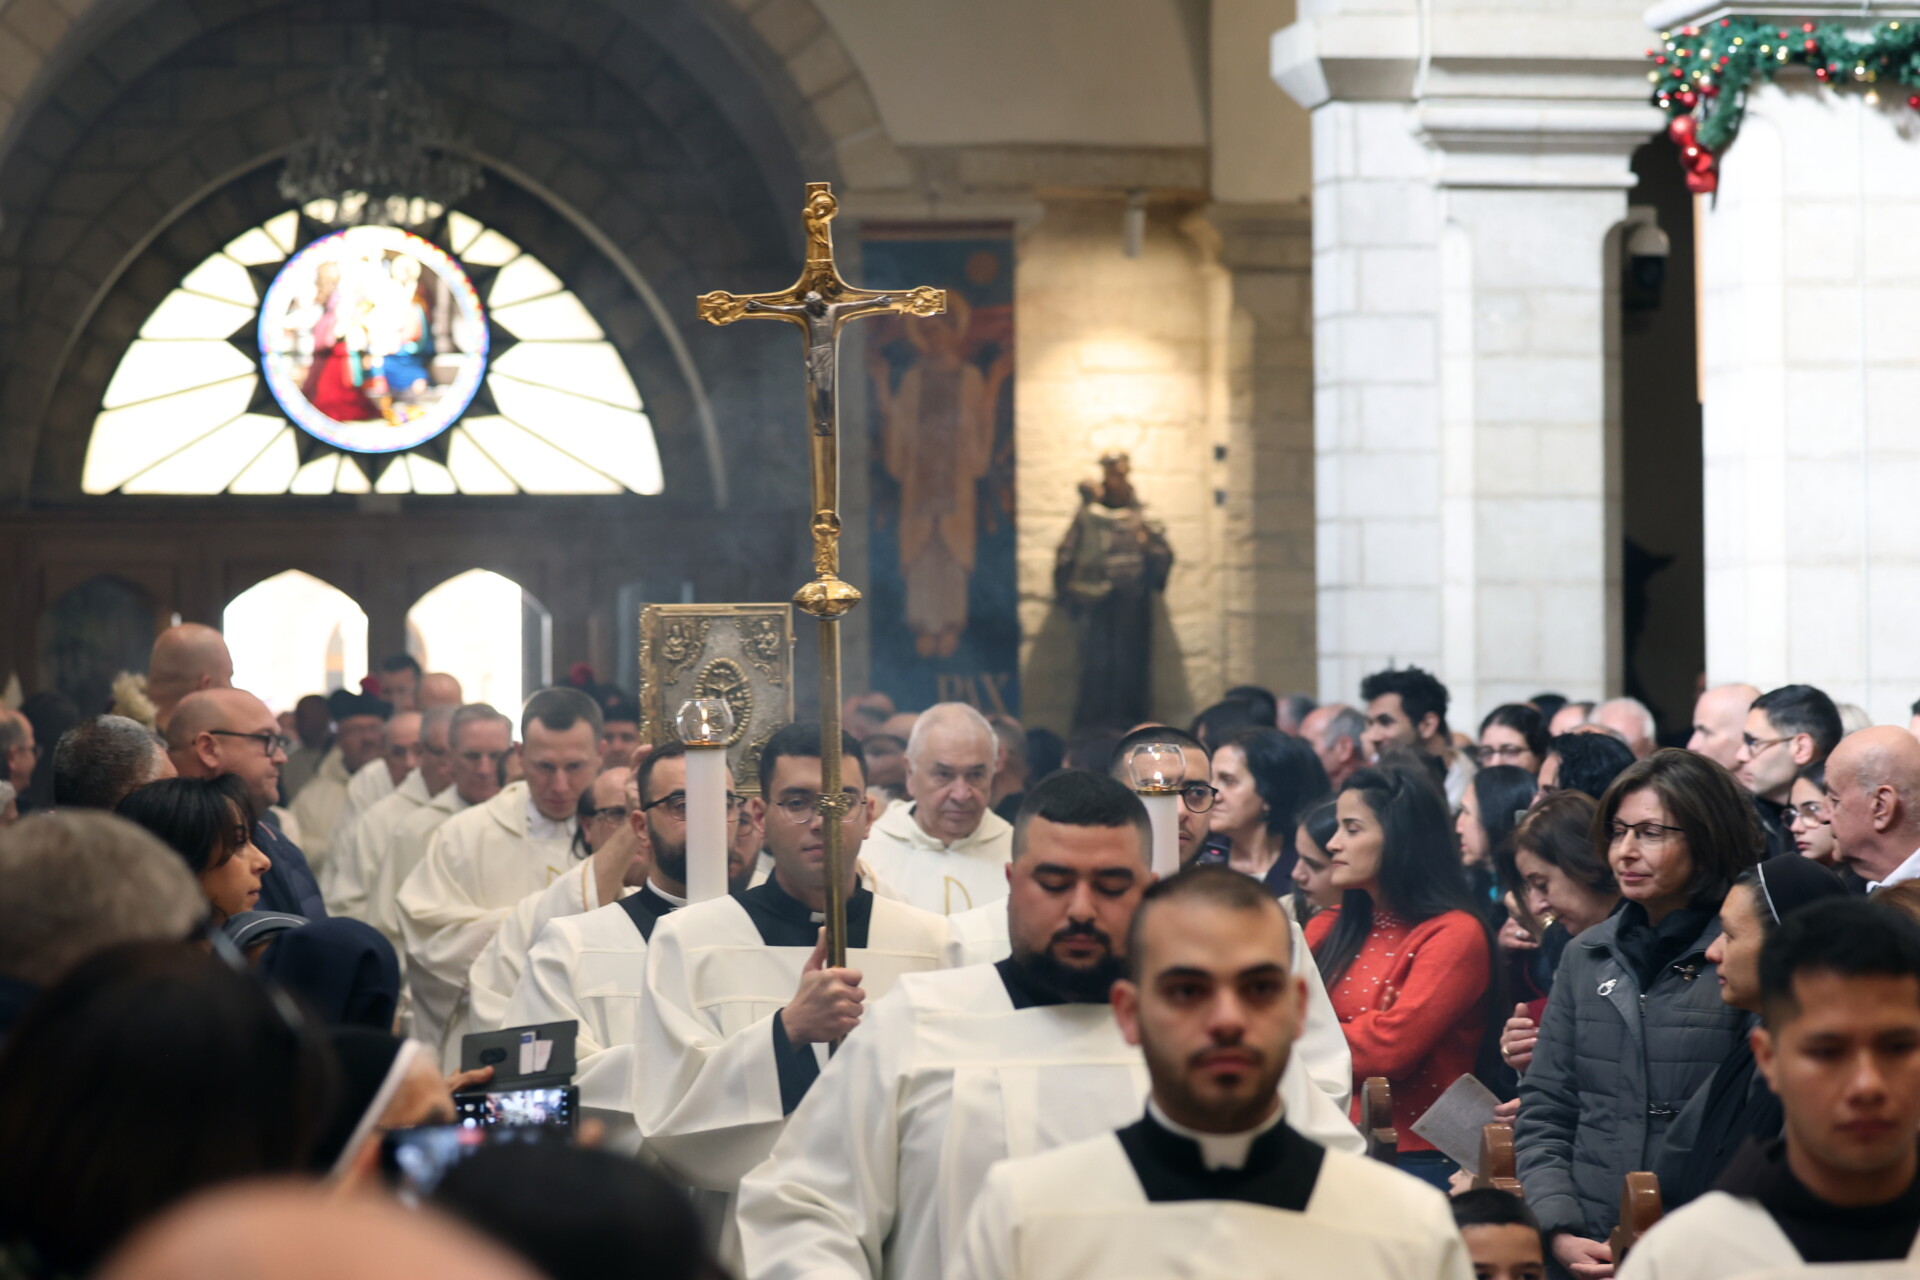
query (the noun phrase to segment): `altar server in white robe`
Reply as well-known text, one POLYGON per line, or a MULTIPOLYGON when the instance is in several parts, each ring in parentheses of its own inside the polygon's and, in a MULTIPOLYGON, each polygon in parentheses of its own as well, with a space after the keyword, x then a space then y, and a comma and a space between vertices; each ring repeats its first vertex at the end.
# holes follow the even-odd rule
MULTIPOLYGON (((1135 908, 1151 880, 1151 832, 1144 806, 1126 786, 1100 774, 1066 770, 1032 786, 1016 822, 1007 914, 1013 954, 997 963, 905 977, 870 1013, 860 1036, 850 1040, 798 1108, 770 1157, 744 1180, 738 1214, 749 1280, 839 1277, 899 1280, 942 1275, 989 1166, 1006 1157, 1027 1155, 1104 1133, 1137 1117, 1147 1095, 1146 1067, 1139 1053, 1124 1040, 1108 1005, 1108 992, 1124 972, 1125 939, 1135 908)), ((1332 1145, 1363 1150, 1360 1135, 1294 1061, 1281 1086, 1295 1124, 1332 1145)))
POLYGON ((552 919, 582 915, 618 898, 601 899, 594 858, 605 845, 611 858, 630 863, 637 841, 626 820, 631 807, 628 794, 634 774, 628 766, 604 768, 578 799, 573 849, 576 863, 544 888, 528 894, 512 908, 468 971, 469 1032, 497 1030, 515 1024, 507 1021, 507 1007, 537 937, 552 919))
MULTIPOLYGON (((506 1011, 503 1026, 522 1026, 569 1020, 577 1022, 575 1079, 583 1114, 608 1124, 608 1142, 621 1146, 635 1128, 628 1093, 639 1006, 645 992, 646 946, 660 920, 686 904, 685 745, 675 741, 654 749, 635 772, 636 803, 627 821, 636 839, 624 866, 613 868, 605 848, 595 851, 596 895, 610 903, 582 914, 556 916, 540 931, 506 1011)), ((728 879, 732 893, 747 890, 756 867, 757 841, 735 841, 730 848, 728 879)))
POLYGON ((875 895, 859 884, 853 868, 872 816, 859 744, 844 734, 843 790, 854 806, 843 822, 848 895, 846 902, 848 967, 826 968, 823 929, 826 890, 823 821, 814 808, 822 783, 819 725, 786 725, 769 739, 760 757, 767 845, 776 866, 767 881, 740 895, 691 905, 658 921, 647 949, 647 992, 640 1005, 629 1095, 647 1150, 683 1183, 732 1195, 742 1176, 765 1158, 787 1120, 827 1062, 827 1044, 846 1035, 857 1039, 865 1001, 885 995, 903 974, 944 967, 950 947, 945 919, 875 895))
POLYGON ((441 707, 422 713, 417 767, 407 774, 395 791, 374 804, 335 841, 331 883, 325 886, 329 907, 334 913, 373 923, 370 898, 377 876, 378 859, 402 821, 429 804, 433 797, 452 785, 452 752, 449 735, 455 708, 441 707))
POLYGON ((335 844, 378 802, 392 795, 419 763, 424 724, 421 711, 396 711, 386 723, 380 761, 384 768, 375 768, 372 762, 355 771, 348 785, 345 799, 334 827, 332 838, 335 844))
POLYGON ((328 708, 336 726, 334 743, 323 758, 317 771, 293 800, 288 810, 302 833, 302 848, 317 879, 325 880, 333 836, 347 801, 348 789, 358 773, 372 764, 379 766, 386 724, 394 712, 391 704, 375 696, 341 689, 328 696, 328 708))
POLYGON ((1920 928, 1897 910, 1846 897, 1819 902, 1788 913, 1765 942, 1758 960, 1762 1024, 1750 1033, 1755 1064, 1781 1102, 1785 1136, 1763 1148, 1750 1145, 1737 1154, 1715 1190, 1665 1216, 1626 1256, 1619 1280, 1716 1280, 1768 1276, 1912 1277, 1920 1273, 1920 1017, 1920 928))
POLYGON ((448 819, 434 832, 424 856, 399 890, 398 905, 414 1007, 414 1036, 432 1047, 446 1065, 457 1065, 460 1039, 467 1026, 467 979, 471 966, 515 904, 576 866, 572 848, 578 798, 599 770, 599 705, 577 688, 557 687, 539 691, 526 703, 522 718, 524 780, 507 785, 493 799, 448 819))
POLYGON ((1000 746, 991 726, 975 708, 963 703, 940 703, 918 716, 906 749, 908 803, 890 806, 875 825, 866 847, 866 860, 876 878, 893 896, 926 910, 949 916, 998 901, 1006 897, 1005 865, 1011 858, 1012 827, 989 806, 991 782, 1000 746))
POLYGON ((400 888, 419 863, 439 826, 456 814, 493 799, 504 785, 504 764, 513 749, 513 724, 509 717, 483 702, 456 709, 449 726, 451 785, 435 794, 428 803, 395 824, 383 847, 372 854, 368 921, 394 940, 404 968, 405 946, 401 931, 398 898, 400 888))
POLYGON ((988 1174, 945 1280, 1128 1280, 1176 1276, 1189 1280, 1240 1280, 1252 1276, 1336 1277, 1340 1280, 1470 1280, 1474 1271, 1442 1193, 1384 1164, 1315 1143, 1295 1129, 1276 1092, 1305 1007, 1305 984, 1291 969, 1291 942, 1283 910, 1257 881, 1223 867, 1194 866, 1148 890, 1135 914, 1128 946, 1129 979, 1115 984, 1111 1004, 1124 1036, 1141 1048, 1152 1084, 1145 1116, 1125 1128, 1040 1154, 1003 1161, 988 1174))

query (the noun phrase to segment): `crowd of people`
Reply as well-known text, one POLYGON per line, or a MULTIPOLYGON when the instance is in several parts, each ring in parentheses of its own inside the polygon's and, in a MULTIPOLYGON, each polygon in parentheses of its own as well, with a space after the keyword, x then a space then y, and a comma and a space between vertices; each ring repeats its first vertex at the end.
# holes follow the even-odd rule
POLYGON ((1299 1274, 1492 1279, 1730 1277, 1803 1265, 1920 1261, 1920 729, 1877 725, 1808 685, 1705 689, 1684 742, 1663 747, 1647 707, 1545 695, 1488 710, 1473 738, 1453 730, 1446 686, 1414 666, 1369 675, 1350 706, 1241 686, 1183 726, 1149 723, 1058 736, 957 702, 906 712, 877 692, 847 701, 838 796, 825 796, 820 725, 778 726, 724 802, 728 893, 690 902, 687 748, 644 743, 632 697, 581 672, 510 711, 465 701, 457 681, 395 656, 360 685, 278 711, 239 688, 220 633, 188 623, 158 637, 139 703, 97 715, 41 694, 0 722, 0 1277, 171 1277, 224 1250, 238 1273, 282 1274, 264 1240, 346 1274, 609 1275, 787 1280, 1269 1274, 1283 1255, 1299 1274), (1520 1193, 1481 1186, 1424 1118, 1472 1076, 1511 1124, 1520 1193), (1152 827, 1127 765, 1144 748, 1180 754, 1177 873, 1154 875, 1152 827), (540 1072, 561 1025, 567 1104, 487 1102, 485 1115, 567 1123, 476 1128, 472 1099, 540 1072), (1656 1172, 1668 1217, 1616 1258, 1623 1178, 1656 1172), (1381 1152, 1362 1083, 1389 1081, 1393 1146, 1381 1152), (823 823, 840 821, 846 881, 830 887, 823 823), (822 925, 841 900, 847 962, 830 963, 822 925), (416 1176, 442 1125, 452 1166, 416 1176))

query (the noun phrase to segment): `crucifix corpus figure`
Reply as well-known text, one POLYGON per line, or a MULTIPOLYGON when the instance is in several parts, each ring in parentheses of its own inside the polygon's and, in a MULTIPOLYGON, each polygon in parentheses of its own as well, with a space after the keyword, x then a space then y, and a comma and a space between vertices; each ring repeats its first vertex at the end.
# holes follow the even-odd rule
POLYGON ((777 293, 741 295, 716 290, 698 298, 698 314, 710 323, 723 326, 741 319, 776 318, 799 326, 806 345, 804 368, 811 443, 813 568, 816 576, 795 594, 794 604, 820 621, 821 676, 822 780, 819 808, 824 818, 828 889, 826 921, 828 964, 844 967, 846 950, 845 901, 848 891, 841 821, 856 799, 844 794, 840 774, 840 657, 837 620, 861 600, 859 591, 838 577, 840 536, 837 400, 837 344, 842 323, 863 316, 893 312, 927 317, 945 311, 946 292, 926 285, 903 291, 875 291, 852 287, 840 277, 834 259, 830 224, 838 209, 828 183, 809 183, 803 217, 807 247, 806 262, 795 284, 777 293))

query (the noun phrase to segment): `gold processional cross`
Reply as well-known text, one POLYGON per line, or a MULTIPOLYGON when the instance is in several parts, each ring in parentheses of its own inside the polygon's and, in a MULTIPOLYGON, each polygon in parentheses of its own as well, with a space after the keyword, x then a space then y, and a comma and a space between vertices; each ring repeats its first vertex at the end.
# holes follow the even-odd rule
POLYGON ((804 370, 811 442, 813 578, 794 595, 795 606, 819 619, 821 664, 822 786, 818 807, 823 817, 827 878, 826 934, 829 966, 844 967, 846 956, 844 819, 855 802, 842 791, 840 648, 837 621, 860 601, 860 591, 838 577, 840 532, 837 397, 837 361, 840 326, 848 320, 887 312, 927 317, 945 311, 946 292, 926 285, 900 292, 866 290, 849 285, 839 276, 834 259, 830 224, 838 209, 828 183, 809 183, 803 217, 807 246, 806 263, 794 285, 777 293, 742 295, 713 291, 698 298, 698 314, 712 325, 728 325, 739 319, 773 318, 800 326, 806 347, 804 370))

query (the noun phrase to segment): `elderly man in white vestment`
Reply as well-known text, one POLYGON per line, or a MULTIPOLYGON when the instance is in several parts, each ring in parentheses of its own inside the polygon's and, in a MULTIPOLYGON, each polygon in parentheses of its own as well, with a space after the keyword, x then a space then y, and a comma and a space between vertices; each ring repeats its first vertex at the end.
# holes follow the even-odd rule
MULTIPOLYGON (((639 1004, 645 992, 646 946, 660 920, 686 904, 685 745, 674 741, 652 750, 633 775, 637 803, 627 818, 636 843, 621 866, 608 865, 607 848, 595 851, 595 899, 608 904, 579 914, 556 914, 538 933, 501 1025, 520 1026, 569 1020, 577 1022, 575 1079, 584 1115, 600 1119, 609 1126, 609 1141, 618 1144, 635 1128, 628 1095, 639 1004)), ((730 844, 728 878, 732 893, 745 892, 755 869, 755 851, 742 841, 730 844)))
MULTIPOLYGON (((312 778, 303 786, 288 808, 301 834, 302 848, 315 875, 324 884, 330 874, 327 865, 337 824, 346 805, 350 785, 366 770, 384 779, 387 771, 381 758, 387 723, 394 714, 390 703, 368 694, 337 690, 328 697, 328 707, 336 725, 335 740, 312 778)), ((390 778, 386 790, 393 790, 390 778)))
POLYGON ((1620 1280, 1717 1280, 1838 1274, 1861 1279, 1920 1275, 1920 1007, 1920 928, 1900 911, 1855 897, 1818 902, 1788 913, 1765 942, 1759 960, 1762 1024, 1750 1033, 1754 1063, 1782 1104, 1785 1136, 1763 1146, 1752 1142, 1736 1155, 1714 1190, 1666 1216, 1632 1248, 1619 1272, 1620 1280))
MULTIPOLYGON (((1124 1040, 1107 1002, 1113 983, 1124 974, 1125 937, 1142 894, 1151 882, 1151 834, 1145 809, 1129 788, 1102 774, 1068 770, 1040 782, 1028 792, 1017 818, 1007 913, 1012 954, 997 963, 903 977, 816 1083, 771 1154, 742 1184, 739 1217, 748 1280, 839 1277, 898 1280, 943 1275, 988 1168, 995 1162, 1096 1136, 1137 1117, 1146 1096, 1147 1072, 1140 1054, 1124 1040)), ((1324 1143, 1358 1151, 1363 1144, 1344 1113, 1291 1061, 1280 1087, 1294 1125, 1324 1143)), ((1321 1014, 1340 1039, 1331 1007, 1321 1014)))
POLYGON ((437 707, 422 713, 416 768, 407 773, 395 791, 372 805, 341 833, 334 846, 329 881, 323 885, 330 909, 335 913, 373 923, 369 897, 376 882, 377 862, 399 824, 431 802, 432 798, 452 785, 452 751, 449 737, 455 708, 437 707))
POLYGON ((372 806, 393 793, 419 763, 421 743, 424 731, 424 715, 419 711, 397 711, 385 725, 381 755, 385 770, 374 768, 371 763, 354 772, 333 835, 336 843, 372 806))
POLYGON ((414 1035, 436 1050, 444 1064, 457 1065, 460 1039, 466 1030, 468 970, 511 910, 525 895, 542 889, 575 865, 572 849, 578 798, 598 772, 599 705, 578 689, 557 687, 539 691, 526 703, 522 718, 524 780, 505 786, 492 799, 448 819, 433 833, 423 857, 399 890, 398 905, 415 1016, 414 1035))
MULTIPOLYGON (((859 743, 843 734, 842 788, 854 806, 842 821, 847 875, 847 968, 826 967, 823 925, 827 886, 823 820, 815 808, 822 784, 819 725, 803 723, 783 727, 768 740, 761 757, 766 843, 776 866, 768 880, 740 895, 691 905, 658 922, 647 949, 646 996, 641 1000, 629 1096, 646 1148, 676 1177, 693 1187, 733 1194, 742 1176, 764 1159, 790 1116, 827 1062, 827 1045, 858 1030, 866 999, 885 995, 903 974, 942 967, 949 961, 949 934, 944 918, 878 896, 859 883, 854 864, 872 816, 859 743)), ((720 1239, 724 1254, 733 1252, 729 1231, 720 1239)))
POLYGON ((1298 1131, 1277 1090, 1306 1007, 1306 984, 1291 969, 1291 938, 1284 911, 1257 881, 1224 867, 1194 866, 1148 890, 1134 916, 1127 946, 1128 978, 1113 986, 1112 1009, 1126 1040, 1141 1047, 1151 1082, 1145 1117, 1116 1132, 995 1165, 978 1196, 945 1280, 1056 1280, 1100 1276, 1232 1280, 1280 1274, 1348 1280, 1470 1280, 1474 1272, 1443 1193, 1360 1154, 1327 1148, 1298 1131))
POLYGON ((866 860, 875 877, 891 894, 925 910, 951 916, 1006 897, 1005 865, 1011 858, 1012 827, 989 808, 990 788, 1000 744, 991 726, 978 711, 964 703, 941 703, 920 715, 908 740, 906 786, 910 800, 890 806, 874 826, 866 847, 866 860))
POLYGON ((507 1022, 507 1008, 536 938, 552 919, 588 912, 616 899, 600 896, 596 874, 599 853, 605 848, 609 861, 631 863, 639 841, 627 822, 633 771, 624 765, 603 768, 577 801, 574 849, 577 862, 544 888, 525 895, 513 908, 468 970, 469 1032, 497 1030, 516 1023, 507 1022))

